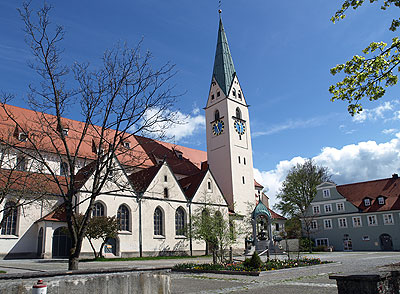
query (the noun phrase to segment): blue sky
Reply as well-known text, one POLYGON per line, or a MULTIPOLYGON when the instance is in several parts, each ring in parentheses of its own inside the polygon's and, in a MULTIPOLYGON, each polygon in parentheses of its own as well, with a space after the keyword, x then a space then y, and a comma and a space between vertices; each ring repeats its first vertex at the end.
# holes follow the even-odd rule
MULTIPOLYGON (((339 6, 339 1, 306 0, 300 1, 231 0, 222 2, 223 20, 236 70, 247 101, 251 105, 250 110, 255 172, 256 178, 265 185, 272 200, 282 180, 292 165, 307 158, 314 158, 317 163, 328 166, 337 184, 388 177, 395 172, 400 172, 399 142, 400 122, 399 86, 391 89, 384 98, 376 102, 364 104, 365 113, 353 119, 347 112, 347 104, 339 102, 331 103, 328 87, 338 79, 330 75, 329 69, 338 63, 345 62, 373 41, 388 41, 396 35, 388 30, 392 18, 397 16, 397 10, 381 11, 378 4, 368 4, 356 11, 349 11, 347 18, 335 24, 329 20, 339 6)), ((175 109, 188 116, 188 124, 170 130, 175 142, 185 146, 205 150, 204 109, 210 84, 218 29, 218 1, 171 0, 167 1, 143 0, 95 1, 48 1, 55 6, 52 15, 53 23, 62 24, 66 30, 64 62, 70 64, 76 61, 88 61, 96 65, 105 49, 112 47, 117 41, 124 41, 133 46, 144 37, 143 49, 153 52, 155 66, 169 61, 175 64, 178 73, 174 81, 177 93, 185 93, 179 100, 175 109)), ((36 77, 27 65, 30 57, 17 11, 18 1, 1 1, 0 6, 0 90, 16 94, 15 105, 23 106, 29 83, 34 83, 36 77)))

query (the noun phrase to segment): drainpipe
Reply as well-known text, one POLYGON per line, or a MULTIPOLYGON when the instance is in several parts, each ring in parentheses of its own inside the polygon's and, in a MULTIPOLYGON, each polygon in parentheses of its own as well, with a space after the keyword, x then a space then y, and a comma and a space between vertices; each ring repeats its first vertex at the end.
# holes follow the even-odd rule
POLYGON ((143 193, 139 193, 139 195, 137 199, 139 212, 139 256, 142 257, 143 257, 143 251, 142 244, 143 246, 142 235, 142 199, 143 193))
POLYGON ((188 203, 189 207, 189 232, 190 240, 189 238, 190 246, 190 255, 193 256, 192 239, 192 217, 191 206, 191 202, 188 203))

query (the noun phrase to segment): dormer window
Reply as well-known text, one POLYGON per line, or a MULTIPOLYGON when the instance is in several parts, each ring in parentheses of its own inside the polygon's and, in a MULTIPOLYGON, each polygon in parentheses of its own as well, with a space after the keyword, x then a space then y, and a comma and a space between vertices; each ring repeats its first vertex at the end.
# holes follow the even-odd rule
POLYGON ((330 190, 329 189, 325 189, 324 191, 323 189, 323 198, 329 198, 330 196, 330 190))
POLYGON ((175 154, 177 158, 182 159, 183 157, 183 153, 182 152, 178 150, 174 150, 175 154))
POLYGON ((365 198, 364 201, 364 205, 366 206, 370 206, 371 204, 371 202, 369 198, 365 198))
POLYGON ((64 136, 67 137, 68 135, 69 129, 67 128, 63 128, 62 131, 64 136))
POLYGON ((19 132, 18 136, 18 140, 22 142, 27 141, 28 135, 24 132, 19 132))
POLYGON ((383 197, 378 197, 378 204, 380 205, 384 205, 385 203, 385 198, 383 197))
POLYGON ((123 144, 124 147, 129 149, 130 147, 130 142, 128 141, 124 141, 123 144))
POLYGON ((68 173, 68 163, 63 161, 60 164, 60 175, 62 176, 66 176, 68 173))
POLYGON ((16 161, 16 170, 21 171, 25 171, 26 169, 27 162, 25 156, 23 155, 18 155, 16 161))

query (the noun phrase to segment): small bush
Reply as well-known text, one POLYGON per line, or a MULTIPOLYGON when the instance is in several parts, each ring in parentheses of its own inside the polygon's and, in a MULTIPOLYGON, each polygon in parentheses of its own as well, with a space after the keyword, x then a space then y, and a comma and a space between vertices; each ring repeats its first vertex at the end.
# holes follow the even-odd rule
POLYGON ((328 251, 328 247, 324 245, 320 245, 312 249, 315 251, 320 252, 324 252, 328 251))
POLYGON ((257 252, 255 250, 251 258, 245 260, 245 266, 254 269, 259 269, 262 265, 263 264, 257 252))

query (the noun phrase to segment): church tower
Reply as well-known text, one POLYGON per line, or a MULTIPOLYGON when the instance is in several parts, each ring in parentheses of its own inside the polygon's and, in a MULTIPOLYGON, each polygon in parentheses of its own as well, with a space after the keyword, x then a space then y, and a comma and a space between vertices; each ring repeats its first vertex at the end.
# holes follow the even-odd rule
POLYGON ((217 181, 230 207, 236 213, 240 215, 245 215, 248 211, 248 203, 255 203, 255 198, 252 150, 250 132, 250 125, 248 107, 247 103, 236 73, 222 21, 220 15, 217 45, 212 78, 207 104, 205 109, 206 117, 207 147, 207 156, 210 169, 217 181))

